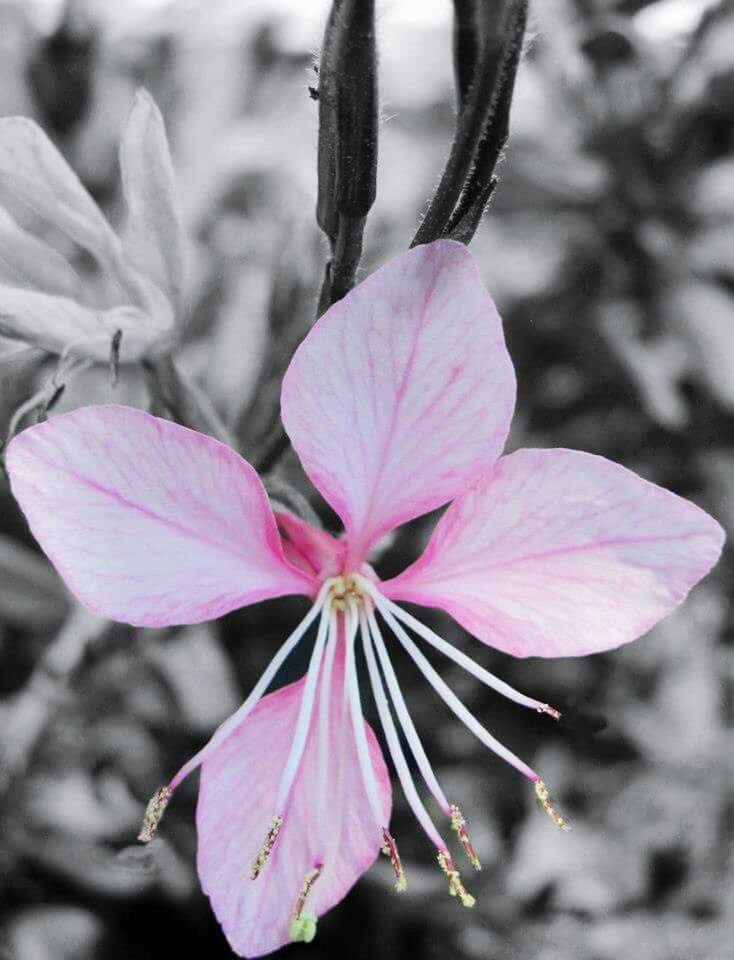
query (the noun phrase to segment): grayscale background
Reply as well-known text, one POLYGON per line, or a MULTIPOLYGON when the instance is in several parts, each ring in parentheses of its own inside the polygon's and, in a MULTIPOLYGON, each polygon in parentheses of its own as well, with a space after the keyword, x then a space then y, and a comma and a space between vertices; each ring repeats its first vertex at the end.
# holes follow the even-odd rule
MULTIPOLYGON (((471 247, 501 313, 519 379, 518 411, 509 445, 569 446, 603 454, 696 501, 732 530, 734 519, 734 5, 700 0, 535 0, 499 189, 471 247)), ((411 882, 408 895, 395 897, 387 863, 378 864, 320 924, 317 939, 289 957, 367 960, 408 956, 462 960, 730 960, 734 955, 734 642, 730 608, 731 556, 689 598, 689 602, 646 637, 618 652, 579 659, 517 661, 481 647, 443 617, 431 622, 489 668, 531 695, 605 718, 606 729, 587 716, 571 730, 519 709, 442 663, 447 679, 497 736, 543 771, 575 828, 563 835, 538 811, 526 783, 465 733, 403 659, 397 663, 414 716, 449 796, 460 796, 485 868, 471 883, 479 903, 470 913, 449 898, 424 840, 397 789, 394 828, 411 882)), ((195 777, 178 792, 153 849, 134 843, 145 800, 238 704, 301 612, 299 602, 269 602, 199 627, 145 632, 113 624, 92 627, 73 610, 60 581, 34 544, 0 477, 0 956, 5 960, 218 960, 232 955, 195 880, 195 777)), ((26 113, 42 123, 113 220, 119 212, 116 142, 136 86, 148 86, 166 116, 192 252, 190 313, 179 363, 205 390, 250 457, 271 434, 279 381, 291 352, 311 321, 326 252, 314 219, 316 105, 307 92, 327 5, 323 0, 204 0, 53 3, 0 1, 0 114, 26 113)), ((450 0, 390 0, 381 6, 379 45, 382 114, 377 201, 367 226, 365 272, 405 248, 441 170, 453 132, 450 0)), ((147 402, 143 377, 127 370, 113 395, 100 369, 70 385, 58 410, 96 401, 147 402)), ((382 569, 395 571, 415 556, 430 527, 419 523, 397 539, 382 569)), ((41 372, 31 367, 23 383, 0 383, 0 433, 41 372)), ((311 498, 327 525, 332 522, 288 454, 278 469, 311 498)))

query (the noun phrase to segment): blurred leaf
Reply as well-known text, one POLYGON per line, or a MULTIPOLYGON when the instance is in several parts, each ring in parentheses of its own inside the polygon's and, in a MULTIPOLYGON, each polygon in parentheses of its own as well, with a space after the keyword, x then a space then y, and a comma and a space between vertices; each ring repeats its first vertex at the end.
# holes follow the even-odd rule
POLYGON ((68 597, 56 573, 44 557, 7 536, 0 535, 0 619, 29 630, 49 631, 59 625, 68 608, 68 597))
POLYGON ((634 302, 609 300, 600 306, 598 320, 602 332, 636 386, 647 413, 653 420, 669 429, 680 429, 688 421, 688 412, 685 400, 680 388, 680 381, 688 366, 688 359, 685 348, 679 339, 667 334, 652 338, 642 339, 642 321, 634 302))
POLYGON ((49 830, 98 839, 117 838, 136 827, 139 816, 139 807, 120 780, 108 775, 93 780, 91 775, 84 770, 70 770, 53 775, 43 774, 31 778, 26 782, 27 798, 24 808, 30 822, 41 833, 49 830))
POLYGON ((111 340, 116 331, 122 331, 120 357, 123 362, 136 361, 150 346, 158 332, 150 317, 133 307, 116 307, 106 311, 96 311, 67 298, 0 285, 0 334, 34 345, 55 353, 60 353, 71 347, 76 355, 109 362, 111 340))
POLYGON ((687 346, 691 365, 701 382, 705 383, 721 404, 730 410, 734 408, 734 312, 734 298, 723 288, 713 284, 691 280, 674 287, 667 298, 670 321, 673 329, 687 346))
POLYGON ((155 283, 168 297, 178 310, 181 306, 184 277, 184 240, 179 213, 174 174, 163 119, 157 106, 146 90, 139 90, 136 96, 122 136, 120 147, 120 163, 123 190, 128 209, 128 215, 123 237, 123 248, 126 259, 135 269, 155 283))
POLYGON ((95 955, 102 938, 104 930, 101 919, 90 910, 68 904, 60 905, 35 905, 20 912, 9 926, 7 935, 13 960, 78 960, 95 955))
POLYGON ((115 273, 119 255, 119 243, 112 229, 94 201, 65 160, 44 132, 31 120, 21 117, 0 118, 0 199, 8 197, 24 204, 89 252, 110 272, 115 273))
POLYGON ((154 872, 141 868, 141 863, 128 856, 121 856, 115 851, 84 838, 66 834, 48 833, 23 836, 21 843, 24 854, 34 864, 88 895, 110 897, 120 900, 134 899, 159 886, 159 879, 165 880, 165 886, 172 895, 183 897, 194 891, 193 868, 177 856, 170 846, 160 842, 156 854, 162 859, 162 868, 154 872))
MULTIPOLYGON (((706 227, 693 234, 690 241, 690 256, 692 267, 697 274, 718 279, 734 280, 734 219, 706 227)), ((734 183, 732 189, 734 193, 734 183)))
POLYGON ((20 227, 10 215, 0 207, 0 283, 48 293, 75 297, 79 296, 81 284, 79 277, 67 261, 51 247, 20 227))
POLYGON ((193 732, 208 734, 231 713, 237 708, 241 700, 233 675, 231 664, 224 654, 211 624, 202 624, 185 628, 178 632, 167 642, 150 647, 149 657, 171 687, 184 725, 193 732))
POLYGON ((689 200, 691 211, 701 218, 718 220, 722 218, 734 217, 734 159, 727 158, 707 165, 697 174, 689 200))
POLYGON ((644 895, 647 885, 647 865, 643 850, 635 852, 633 844, 623 846, 620 836, 613 845, 599 825, 573 821, 571 832, 565 833, 556 829, 540 811, 533 810, 523 825, 507 879, 509 893, 527 905, 546 893, 554 909, 603 916, 644 895))
POLYGON ((21 347, 0 355, 0 440, 6 437, 10 418, 19 405, 34 392, 38 376, 48 357, 46 351, 33 347, 21 347))

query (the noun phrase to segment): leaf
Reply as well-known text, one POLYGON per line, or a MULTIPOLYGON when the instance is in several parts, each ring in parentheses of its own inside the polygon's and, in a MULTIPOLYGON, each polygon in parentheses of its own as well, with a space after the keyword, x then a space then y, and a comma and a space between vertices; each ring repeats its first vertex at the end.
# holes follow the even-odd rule
POLYGON ((50 224, 56 227, 95 257, 104 269, 116 276, 121 275, 119 242, 107 220, 69 165, 40 127, 31 120, 23 117, 7 117, 0 119, 0 200, 7 198, 21 202, 50 224))
POLYGON ((122 331, 120 358, 122 362, 133 362, 139 359, 163 332, 152 326, 150 317, 134 307, 118 307, 108 310, 93 310, 65 297, 61 297, 0 285, 0 335, 24 341, 57 354, 72 346, 76 355, 103 362, 109 360, 111 340, 117 330, 122 331))
POLYGON ((184 239, 177 202, 175 180, 163 119, 157 106, 146 90, 138 90, 120 143, 120 162, 123 190, 128 208, 128 217, 123 236, 123 250, 127 262, 157 285, 177 308, 181 305, 184 270, 184 239))
POLYGON ((205 733, 214 728, 236 709, 240 700, 229 660, 225 656, 211 624, 205 623, 184 628, 167 643, 151 648, 149 656, 172 689, 185 727, 192 732, 205 733))
POLYGON ((48 630, 58 626, 68 606, 68 598, 60 580, 48 562, 40 555, 8 536, 0 535, 0 620, 30 630, 48 630))
POLYGON ((79 295, 81 284, 78 276, 66 259, 50 246, 19 226, 11 216, 0 207, 0 282, 19 287, 75 297, 79 295))
POLYGON ((49 356, 46 352, 36 347, 23 347, 17 348, 14 344, 14 349, 10 352, 0 355, 0 439, 5 438, 12 413, 32 394, 37 381, 37 377, 49 356))

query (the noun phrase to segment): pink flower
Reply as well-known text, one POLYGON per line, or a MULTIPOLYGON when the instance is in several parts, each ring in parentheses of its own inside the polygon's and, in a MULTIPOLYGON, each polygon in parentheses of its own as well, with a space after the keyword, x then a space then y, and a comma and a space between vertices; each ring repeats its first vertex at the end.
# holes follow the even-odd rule
POLYGON ((716 561, 724 539, 720 526, 698 507, 600 457, 569 450, 522 450, 500 458, 514 406, 515 382, 498 315, 464 246, 443 240, 396 257, 319 319, 293 358, 282 389, 282 416, 291 441, 312 481, 344 522, 345 537, 335 539, 286 513, 274 515, 255 471, 234 452, 212 439, 138 411, 117 406, 86 407, 27 430, 11 443, 6 459, 13 487, 34 533, 72 590, 97 614, 138 625, 161 626, 202 621, 265 598, 299 593, 313 599, 309 612, 278 652, 245 703, 150 802, 142 838, 150 838, 174 788, 200 765, 198 871, 232 949, 244 956, 261 956, 291 939, 311 940, 316 918, 340 900, 383 848, 392 861, 398 890, 406 884, 390 828, 390 781, 377 741, 362 717, 354 648, 359 637, 390 754, 409 803, 436 851, 452 895, 472 905, 444 840, 424 808, 403 754, 398 726, 426 783, 474 866, 479 866, 458 807, 441 790, 405 705, 383 635, 386 627, 407 651, 439 696, 484 744, 528 778, 557 826, 566 827, 538 774, 491 736, 442 680, 415 640, 431 645, 517 704, 558 717, 554 709, 507 686, 397 605, 401 600, 445 610, 482 642, 516 656, 577 656, 617 647, 638 637, 679 604, 716 561), (367 563, 370 550, 384 533, 451 500, 421 558, 395 578, 381 582, 367 563), (305 679, 263 697, 282 662, 314 625, 317 635, 305 679))

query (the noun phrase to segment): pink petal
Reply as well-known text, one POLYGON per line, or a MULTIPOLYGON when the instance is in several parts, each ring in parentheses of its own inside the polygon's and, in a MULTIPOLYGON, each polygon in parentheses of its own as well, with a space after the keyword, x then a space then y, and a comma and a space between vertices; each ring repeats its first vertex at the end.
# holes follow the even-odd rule
POLYGON ((285 562, 273 515, 260 480, 251 466, 229 448, 211 438, 129 407, 112 405, 82 408, 28 429, 10 442, 6 460, 12 488, 28 519, 31 530, 70 588, 89 608, 100 615, 138 625, 156 626, 200 622, 261 599, 292 593, 312 593, 313 580, 285 562))
MULTIPOLYGON (((246 720, 203 765, 197 815, 198 841, 198 868, 202 886, 234 951, 244 957, 258 957, 289 943, 289 920, 306 874, 322 860, 326 846, 323 831, 339 834, 334 856, 326 857, 324 869, 307 901, 307 914, 320 916, 341 900, 363 872, 375 861, 381 846, 381 834, 374 824, 360 773, 349 718, 345 718, 344 761, 341 798, 336 795, 337 764, 331 763, 329 803, 322 822, 318 807, 318 727, 313 724, 284 821, 271 858, 256 881, 250 880, 250 866, 259 849, 273 815, 279 779, 290 748, 304 683, 303 679, 264 698, 246 720), (343 804, 339 831, 337 807, 343 804)), ((330 701, 330 723, 331 757, 339 754, 341 706, 341 672, 337 668, 330 701)), ((384 807, 389 816, 391 793, 389 777, 377 742, 369 726, 365 725, 384 807)))
POLYGON ((500 460, 476 485, 452 504, 439 522, 424 554, 407 570, 384 586, 389 597, 443 608, 479 639, 514 656, 574 656, 610 649, 637 638, 676 607, 717 561, 725 537, 719 524, 695 505, 603 458, 580 452, 560 450, 521 450, 500 460))
POLYGON ((340 574, 344 569, 346 546, 344 540, 338 540, 324 531, 312 528, 309 524, 292 514, 282 511, 276 511, 275 515, 286 559, 294 565, 308 574, 322 580, 340 574))
POLYGON ((344 521, 350 539, 350 562, 361 560, 372 542, 395 526, 449 501, 492 464, 503 448, 514 405, 515 389, 514 372, 504 344, 500 318, 480 279, 475 263, 463 244, 439 240, 396 257, 353 290, 320 319, 298 349, 285 376, 282 393, 282 420, 310 478, 344 521))

